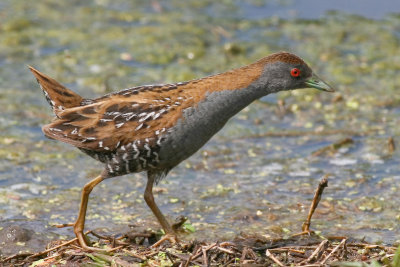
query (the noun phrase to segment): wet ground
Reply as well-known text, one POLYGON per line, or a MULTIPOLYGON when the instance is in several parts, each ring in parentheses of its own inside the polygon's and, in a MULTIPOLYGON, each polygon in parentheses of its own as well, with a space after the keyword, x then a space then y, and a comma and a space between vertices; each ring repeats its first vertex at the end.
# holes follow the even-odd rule
MULTIPOLYGON (((85 97, 96 96, 115 90, 144 84, 176 82, 204 76, 249 63, 273 52, 287 50, 302 56, 319 75, 336 86, 338 92, 334 94, 322 93, 309 89, 268 96, 254 103, 231 120, 222 131, 197 153, 174 169, 156 188, 156 200, 170 219, 185 214, 196 231, 184 237, 209 240, 232 238, 241 232, 262 234, 267 237, 282 237, 299 231, 316 186, 323 175, 330 174, 330 181, 311 227, 325 235, 345 235, 380 243, 395 244, 400 242, 400 185, 399 148, 400 79, 400 6, 393 0, 390 13, 371 5, 368 10, 377 9, 373 16, 358 9, 332 12, 322 8, 313 17, 304 12, 312 8, 289 1, 274 1, 263 6, 263 1, 225 2, 201 1, 139 2, 101 0, 82 3, 78 1, 59 2, 49 0, 33 5, 28 1, 1 1, 0 6, 0 220, 2 242, 0 251, 5 255, 21 250, 42 250, 49 239, 73 237, 72 229, 54 229, 50 224, 72 222, 77 214, 81 187, 102 170, 100 165, 70 146, 44 138, 40 127, 52 118, 51 111, 26 65, 31 65, 50 75, 85 97), (269 16, 274 7, 281 16, 269 16)), ((98 186, 91 195, 86 225, 88 229, 105 228, 112 233, 123 231, 130 224, 159 227, 142 198, 145 181, 144 175, 136 174, 108 180, 98 186)))

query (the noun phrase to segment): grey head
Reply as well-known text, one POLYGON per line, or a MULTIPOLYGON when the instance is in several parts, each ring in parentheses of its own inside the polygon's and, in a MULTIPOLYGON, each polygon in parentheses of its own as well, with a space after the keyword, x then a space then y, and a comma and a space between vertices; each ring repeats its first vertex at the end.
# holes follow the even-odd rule
POLYGON ((257 63, 264 67, 259 78, 252 84, 267 94, 281 91, 305 88, 315 88, 319 90, 330 92, 334 92, 334 89, 329 85, 318 77, 306 63, 299 57, 293 54, 285 52, 282 52, 273 54, 260 60, 257 63))

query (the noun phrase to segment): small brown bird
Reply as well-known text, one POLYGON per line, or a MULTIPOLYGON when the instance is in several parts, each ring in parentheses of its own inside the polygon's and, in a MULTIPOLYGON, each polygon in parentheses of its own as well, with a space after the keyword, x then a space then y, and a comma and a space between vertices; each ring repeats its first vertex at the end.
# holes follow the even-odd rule
POLYGON ((44 126, 42 130, 46 136, 72 145, 105 165, 101 174, 83 187, 79 214, 74 226, 74 231, 82 248, 88 250, 97 250, 88 246, 83 235, 84 226, 89 194, 95 186, 105 179, 126 174, 145 171, 148 178, 144 196, 146 202, 158 220, 167 235, 155 245, 166 240, 177 242, 176 234, 156 204, 152 192, 153 185, 166 176, 169 171, 198 150, 216 133, 220 130, 229 119, 253 101, 263 96, 281 91, 310 87, 325 91, 334 92, 332 88, 316 76, 303 60, 293 54, 283 52, 270 55, 252 64, 216 75, 190 81, 171 84, 139 86, 123 90, 94 99, 85 99, 46 75, 30 67, 40 86, 56 117, 51 123, 44 126))

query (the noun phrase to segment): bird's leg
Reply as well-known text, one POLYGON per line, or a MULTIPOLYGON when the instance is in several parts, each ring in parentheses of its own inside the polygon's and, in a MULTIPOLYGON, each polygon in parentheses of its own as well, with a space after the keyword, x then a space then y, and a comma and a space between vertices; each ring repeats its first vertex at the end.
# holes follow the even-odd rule
POLYGON ((74 232, 77 238, 79 243, 84 250, 95 251, 105 251, 97 248, 89 247, 87 244, 83 233, 87 208, 89 196, 94 187, 102 181, 104 180, 104 179, 103 175, 100 175, 85 185, 82 190, 81 200, 79 212, 78 217, 74 225, 74 232))
POLYGON ((148 178, 146 188, 144 194, 144 198, 146 202, 161 225, 166 234, 165 235, 164 237, 154 244, 153 243, 152 247, 157 247, 167 240, 174 244, 174 243, 178 242, 178 238, 177 238, 176 234, 156 204, 154 200, 153 192, 152 191, 155 178, 152 173, 148 172, 148 178))

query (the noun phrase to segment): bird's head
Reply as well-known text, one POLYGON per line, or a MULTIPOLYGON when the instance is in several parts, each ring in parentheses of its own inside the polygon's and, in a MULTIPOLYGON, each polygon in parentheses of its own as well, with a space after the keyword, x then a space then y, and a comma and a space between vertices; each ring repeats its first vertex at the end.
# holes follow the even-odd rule
POLYGON ((303 60, 297 56, 293 54, 285 52, 279 52, 281 53, 276 53, 264 58, 259 61, 263 66, 263 70, 261 75, 257 81, 256 84, 268 92, 266 93, 271 93, 280 91, 297 89, 302 88, 315 88, 319 90, 330 92, 334 92, 333 88, 325 82, 319 78, 303 60))

